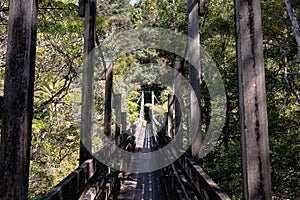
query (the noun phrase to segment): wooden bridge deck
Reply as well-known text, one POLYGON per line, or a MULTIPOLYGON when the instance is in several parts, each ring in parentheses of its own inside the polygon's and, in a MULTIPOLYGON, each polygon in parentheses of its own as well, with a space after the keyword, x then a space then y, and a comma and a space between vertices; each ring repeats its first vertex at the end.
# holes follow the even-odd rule
MULTIPOLYGON (((126 174, 119 191, 117 197, 118 200, 142 200, 140 199, 149 200, 153 200, 170 199, 168 193, 168 189, 166 181, 166 177, 165 177, 162 169, 156 171, 144 173, 136 173, 126 174)), ((136 139, 136 147, 135 152, 140 152, 145 153, 150 152, 155 150, 155 143, 154 139, 150 134, 150 124, 147 124, 145 128, 144 126, 136 139)), ((142 167, 149 162, 145 163, 133 160, 132 164, 133 163, 137 163, 142 167)), ((155 165, 156 160, 153 160, 152 164, 155 165)))
POLYGON ((123 183, 117 196, 117 200, 142 200, 140 199, 149 200, 153 200, 170 199, 167 194, 166 185, 163 174, 161 170, 157 170, 157 171, 146 173, 136 174, 138 173, 131 174, 125 179, 123 183))

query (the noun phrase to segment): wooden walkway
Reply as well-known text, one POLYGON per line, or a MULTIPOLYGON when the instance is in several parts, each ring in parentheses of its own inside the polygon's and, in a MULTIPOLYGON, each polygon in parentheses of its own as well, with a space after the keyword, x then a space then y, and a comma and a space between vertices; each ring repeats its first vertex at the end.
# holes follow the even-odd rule
MULTIPOLYGON (((130 169, 133 173, 124 174, 115 170, 110 170, 107 166, 101 165, 96 159, 90 159, 86 161, 78 168, 56 186, 51 189, 46 195, 41 198, 43 200, 61 200, 68 199, 99 200, 202 200, 206 199, 223 200, 229 200, 228 196, 219 188, 196 162, 188 155, 185 154, 176 161, 163 169, 144 173, 134 173, 133 169, 149 169, 149 170, 157 167, 160 161, 157 159, 151 159, 151 156, 147 159, 142 160, 135 156, 131 158, 130 169)), ((136 141, 135 150, 136 153, 147 153, 155 151, 159 148, 160 143, 164 144, 168 142, 161 140, 162 135, 156 137, 152 135, 151 126, 148 122, 146 126, 138 129, 138 134, 135 134, 136 141)))
MULTIPOLYGON (((164 174, 162 169, 159 170, 147 173, 136 173, 126 174, 119 191, 117 197, 118 200, 151 200, 172 199, 168 197, 169 190, 167 180, 164 174)), ((135 152, 140 152, 145 153, 150 152, 155 150, 153 137, 151 137, 151 128, 150 124, 147 124, 146 127, 143 127, 139 135, 137 135, 136 142, 136 148, 135 152)), ((141 162, 138 164, 142 166, 146 164, 141 162)), ((152 164, 155 164, 156 160, 153 160, 152 164)), ((134 160, 133 163, 137 163, 134 160)))

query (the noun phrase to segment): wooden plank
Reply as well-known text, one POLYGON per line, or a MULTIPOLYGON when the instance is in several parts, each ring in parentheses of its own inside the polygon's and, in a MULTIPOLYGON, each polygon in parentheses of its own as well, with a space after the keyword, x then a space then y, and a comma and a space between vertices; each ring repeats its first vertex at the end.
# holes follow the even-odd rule
POLYGON ((174 164, 175 168, 175 174, 177 175, 178 179, 178 180, 184 189, 185 190, 186 198, 184 199, 194 200, 198 200, 197 191, 196 193, 195 188, 191 182, 189 177, 187 177, 187 176, 183 169, 181 169, 181 166, 177 163, 179 162, 175 162, 174 164))
POLYGON ((199 27, 198 4, 198 0, 188 0, 188 34, 189 38, 188 45, 188 50, 190 71, 189 74, 190 84, 194 91, 196 95, 191 95, 190 99, 191 103, 191 117, 190 122, 191 126, 191 130, 196 132, 192 142, 192 157, 197 158, 200 151, 202 141, 201 122, 200 99, 200 77, 201 73, 200 68, 200 44, 199 27), (194 109, 195 106, 199 106, 199 113, 197 113, 197 109, 194 109), (197 116, 200 116, 200 120, 196 122, 197 116), (196 126, 198 126, 198 128, 193 127, 196 126))
POLYGON ((9 10, 8 41, 5 74, 3 115, 2 124, 0 154, 0 199, 27 199, 31 140, 33 109, 33 96, 35 63, 36 45, 37 13, 37 0, 11 0, 9 10))
POLYGON ((244 199, 272 199, 271 190, 271 183, 268 134, 268 127, 266 102, 265 78, 262 39, 261 12, 260 0, 235 0, 237 43, 238 83, 239 81, 239 108, 241 137, 243 172, 243 179, 244 199))
POLYGON ((86 0, 85 3, 84 37, 84 56, 82 88, 82 100, 81 115, 80 138, 81 139, 80 144, 80 155, 79 164, 81 164, 86 160, 92 157, 90 154, 91 151, 92 141, 91 137, 93 128, 92 121, 93 113, 94 85, 94 65, 95 65, 93 57, 93 51, 92 51, 95 47, 95 38, 96 16, 96 0, 86 0))

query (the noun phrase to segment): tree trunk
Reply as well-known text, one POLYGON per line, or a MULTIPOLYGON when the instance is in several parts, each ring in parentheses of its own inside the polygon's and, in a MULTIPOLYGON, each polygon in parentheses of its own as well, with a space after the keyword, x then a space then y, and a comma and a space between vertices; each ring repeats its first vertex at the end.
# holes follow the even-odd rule
POLYGON ((285 2, 288 14, 290 18, 294 31, 295 35, 295 38, 297 45, 298 50, 297 57, 298 58, 297 61, 300 66, 300 30, 298 22, 293 10, 290 0, 285 0, 285 2))
POLYGON ((268 127, 266 103, 265 77, 264 66, 262 40, 261 11, 260 0, 235 0, 236 23, 237 43, 238 82, 239 94, 239 107, 241 138, 242 158, 243 170, 243 179, 244 199, 253 199, 257 200, 262 199, 271 200, 271 180, 270 169, 269 150, 268 127))
POLYGON ((32 128, 33 106, 34 76, 35 66, 36 42, 37 14, 37 1, 33 0, 11 0, 9 11, 9 26, 8 39, 7 56, 5 72, 5 78, 4 99, 2 129, 0 160, 0 199, 13 200, 18 200, 27 199, 29 174, 31 137, 32 128))

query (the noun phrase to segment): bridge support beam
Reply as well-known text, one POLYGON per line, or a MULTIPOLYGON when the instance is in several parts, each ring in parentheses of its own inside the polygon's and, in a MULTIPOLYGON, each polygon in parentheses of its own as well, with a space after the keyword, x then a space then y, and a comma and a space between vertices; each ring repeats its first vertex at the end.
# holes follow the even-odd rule
POLYGON ((264 199, 271 200, 271 182, 270 169, 269 152, 268 129, 266 102, 265 77, 264 67, 262 37, 261 14, 260 0, 235 0, 237 43, 238 83, 239 81, 239 111, 240 119, 241 139, 243 174, 243 179, 244 199, 264 199))
POLYGON ((192 93, 190 98, 191 104, 191 121, 190 123, 192 127, 196 124, 197 130, 190 129, 195 132, 196 130, 195 137, 192 142, 192 155, 194 159, 197 159, 202 143, 201 120, 200 97, 201 97, 200 84, 201 69, 200 68, 200 46, 199 23, 199 18, 198 14, 199 14, 198 0, 188 0, 188 34, 189 38, 188 45, 188 55, 190 70, 189 79, 190 77, 190 83, 196 95, 195 97, 192 93), (199 105, 199 113, 197 113, 197 109, 193 109, 194 105, 199 105), (194 119, 198 118, 195 116, 200 116, 199 122, 194 119))
POLYGON ((5 72, 5 78, 3 116, 1 137, 0 156, 0 199, 18 199, 23 200, 27 199, 29 173, 30 153, 32 127, 33 109, 34 74, 35 70, 36 40, 37 18, 37 0, 10 0, 9 17, 7 54, 5 72))
POLYGON ((183 145, 183 137, 182 126, 183 120, 181 110, 181 106, 183 105, 181 91, 182 78, 184 69, 183 60, 181 59, 179 60, 175 60, 174 66, 175 70, 174 84, 175 96, 175 131, 177 143, 179 148, 182 149, 183 145))
POLYGON ((104 121, 104 132, 106 136, 112 140, 114 139, 112 135, 111 124, 112 126, 112 96, 113 78, 113 61, 106 61, 106 66, 105 77, 106 81, 105 86, 105 102, 104 121))
POLYGON ((92 137, 93 123, 92 125, 93 111, 94 87, 94 69, 93 50, 95 47, 96 10, 96 0, 86 0, 84 8, 85 9, 84 30, 84 62, 83 69, 82 92, 82 99, 81 116, 80 139, 80 154, 79 163, 80 165, 85 161, 91 157, 92 137))

